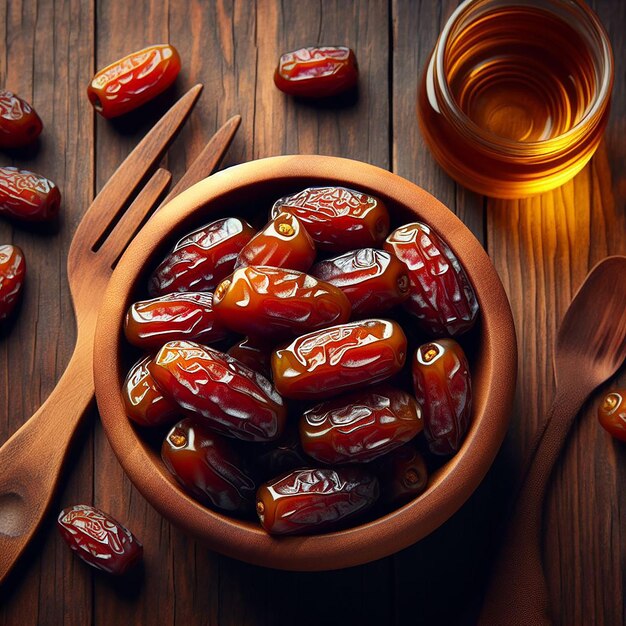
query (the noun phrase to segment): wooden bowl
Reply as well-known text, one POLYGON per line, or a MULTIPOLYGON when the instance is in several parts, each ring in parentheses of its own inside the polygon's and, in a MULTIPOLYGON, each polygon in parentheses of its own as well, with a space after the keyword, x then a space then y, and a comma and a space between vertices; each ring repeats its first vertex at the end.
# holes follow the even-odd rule
POLYGON ((361 162, 327 156, 281 156, 241 164, 218 173, 188 189, 151 218, 122 257, 110 281, 99 316, 95 345, 94 370, 97 401, 105 431, 119 460, 133 483, 150 503, 171 522, 203 540, 208 547, 223 554, 258 565, 291 570, 321 570, 348 567, 385 557, 423 538, 454 514, 475 490, 490 466, 505 436, 516 378, 516 339, 510 308, 499 277, 480 243, 453 213, 424 190, 392 173, 361 162), (310 536, 272 538, 256 525, 206 508, 184 493, 161 462, 158 441, 149 442, 144 432, 139 433, 125 415, 121 389, 126 373, 137 356, 123 339, 122 326, 126 309, 135 300, 145 296, 146 277, 179 237, 198 226, 224 215, 252 217, 260 224, 265 222, 273 200, 308 186, 328 184, 342 185, 376 195, 386 202, 392 217, 392 227, 417 219, 431 225, 444 239, 462 263, 474 287, 481 311, 472 343, 470 358, 474 395, 472 424, 460 451, 431 476, 427 490, 415 500, 385 516, 342 531, 310 536))

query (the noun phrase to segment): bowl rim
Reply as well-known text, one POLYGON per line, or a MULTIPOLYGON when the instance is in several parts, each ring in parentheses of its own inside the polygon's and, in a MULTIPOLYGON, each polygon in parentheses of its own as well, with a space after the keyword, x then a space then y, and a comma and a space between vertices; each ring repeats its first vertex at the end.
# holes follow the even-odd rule
POLYGON ((339 157, 312 155, 288 155, 265 158, 233 166, 204 179, 177 196, 151 218, 131 243, 113 272, 99 313, 94 344, 94 379, 97 403, 105 433, 120 463, 131 481, 154 508, 171 522, 201 539, 212 550, 256 565, 299 571, 316 571, 349 567, 382 558, 409 546, 432 532, 460 508, 480 483, 494 460, 506 433, 515 386, 517 367, 517 345, 511 309, 499 277, 482 245, 459 218, 425 190, 397 175, 367 163, 339 157), (433 227, 461 260, 479 301, 483 359, 488 372, 481 378, 484 397, 480 411, 474 406, 473 423, 460 451, 448 461, 433 484, 419 497, 385 516, 345 530, 320 535, 273 537, 263 531, 203 506, 182 492, 173 479, 155 468, 125 413, 120 384, 126 374, 121 369, 119 341, 124 316, 137 275, 155 249, 169 239, 173 228, 201 208, 219 210, 220 198, 227 196, 236 188, 295 178, 310 181, 330 181, 385 197, 406 207, 433 227), (464 258, 473 258, 472 264, 463 263, 464 258))

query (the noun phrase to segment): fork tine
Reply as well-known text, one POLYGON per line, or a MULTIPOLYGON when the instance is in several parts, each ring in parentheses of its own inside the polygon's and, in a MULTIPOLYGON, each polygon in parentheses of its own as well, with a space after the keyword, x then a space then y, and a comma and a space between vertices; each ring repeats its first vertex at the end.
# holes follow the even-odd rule
POLYGON ((98 256, 102 258, 108 263, 113 265, 140 228, 145 218, 156 206, 159 200, 164 194, 169 186, 172 177, 169 171, 159 168, 152 176, 123 215, 97 251, 98 256))
POLYGON ((75 242, 88 242, 90 246, 100 239, 110 224, 135 191, 140 183, 159 161, 180 130, 194 106, 204 86, 198 84, 190 89, 185 95, 180 98, 146 135, 118 168, 96 197, 82 219, 74 237, 75 242))
POLYGON ((229 147, 241 122, 241 115, 235 115, 228 120, 211 138, 200 153, 195 158, 190 166, 182 177, 170 191, 157 210, 159 210, 171 200, 192 185, 213 173, 221 161, 229 147))

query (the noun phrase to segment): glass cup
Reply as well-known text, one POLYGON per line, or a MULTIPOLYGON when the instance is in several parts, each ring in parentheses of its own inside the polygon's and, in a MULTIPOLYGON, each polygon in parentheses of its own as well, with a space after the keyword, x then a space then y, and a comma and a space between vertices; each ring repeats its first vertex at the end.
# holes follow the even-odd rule
POLYGON ((582 169, 598 147, 608 116, 614 69, 611 49, 607 34, 596 16, 589 8, 575 0, 466 0, 457 8, 443 28, 422 78, 418 99, 418 117, 421 130, 436 160, 456 180, 467 188, 491 197, 518 198, 546 191, 561 185, 582 169))

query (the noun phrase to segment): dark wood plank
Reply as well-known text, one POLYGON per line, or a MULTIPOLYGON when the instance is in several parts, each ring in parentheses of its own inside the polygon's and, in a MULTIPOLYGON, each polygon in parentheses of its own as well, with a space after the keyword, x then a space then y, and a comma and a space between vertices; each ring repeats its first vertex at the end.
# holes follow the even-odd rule
MULTIPOLYGON (((603 147, 587 168, 563 188, 535 199, 517 202, 492 202, 488 216, 493 244, 492 254, 510 297, 517 325, 520 350, 520 371, 515 415, 506 445, 518 462, 523 458, 538 424, 545 417, 553 389, 552 363, 553 345, 558 324, 573 294, 592 265, 608 254, 626 252, 625 242, 616 240, 611 231, 626 232, 623 216, 612 203, 606 156, 603 147), (513 249, 518 253, 515 261, 507 251, 513 249)), ((581 414, 556 470, 546 508, 545 557, 552 602, 561 623, 619 624, 623 619, 622 586, 623 563, 616 547, 622 545, 623 535, 615 522, 622 510, 624 498, 617 481, 622 472, 614 445, 598 425, 595 415, 599 394, 595 394, 581 414), (601 594, 594 592, 600 587, 604 590, 601 594)))
POLYGON ((374 1, 347 4, 340 0, 316 2, 311 1, 290 3, 273 0, 260 0, 257 10, 257 38, 258 64, 256 82, 256 115, 254 145, 255 157, 296 153, 329 154, 367 161, 385 168, 389 165, 389 139, 388 128, 389 108, 387 86, 389 56, 387 27, 388 21, 387 7, 383 3, 374 1), (359 63, 360 73, 358 96, 323 106, 319 103, 313 104, 287 96, 275 88, 272 78, 280 53, 304 46, 330 43, 348 45, 354 49, 359 63))
MULTIPOLYGON (((599 425, 596 417, 597 405, 602 393, 614 385, 626 386, 626 370, 622 368, 621 374, 595 394, 580 415, 556 474, 548 503, 545 542, 553 604, 559 602, 561 623, 570 623, 574 620, 599 624, 617 624, 626 622, 624 599, 626 548, 619 521, 626 508, 626 498, 621 487, 625 474, 625 456, 623 446, 610 438, 599 425), (571 598, 569 602, 562 602, 560 598, 571 598)), ((621 3, 597 1, 589 2, 609 32, 616 64, 612 112, 605 134, 605 139, 589 168, 589 224, 584 226, 589 238, 588 250, 589 266, 608 254, 626 254, 626 215, 624 211, 626 196, 624 156, 626 152, 626 77, 620 69, 620 61, 626 53, 626 38, 620 24, 626 23, 626 7, 621 3)))
MULTIPOLYGON (((626 387, 626 371, 622 368, 621 374, 595 394, 581 414, 555 476, 546 519, 546 553, 553 603, 558 602, 561 623, 576 623, 617 624, 626 622, 626 613, 623 599, 626 580, 624 576, 626 534, 620 521, 626 512, 626 496, 622 487, 626 472, 626 456, 623 445, 611 439, 598 424, 596 415, 597 405, 602 393, 616 384, 626 387)), ((626 8, 623 4, 598 0, 590 3, 609 32, 616 64, 612 112, 601 149, 593 159, 589 171, 589 222, 583 227, 588 239, 588 258, 590 266, 606 254, 626 254, 626 216, 624 209, 626 198, 625 132, 626 126, 626 77, 620 69, 620 61, 626 53, 626 39, 620 25, 626 21, 626 8)))
MULTIPOLYGON (((608 254, 626 253, 626 220, 623 209, 626 190, 621 182, 624 178, 625 79, 618 68, 614 90, 612 116, 605 135, 606 139, 589 165, 576 178, 559 189, 532 199, 514 202, 489 202, 487 217, 489 250, 510 298, 516 322, 520 352, 518 386, 514 417, 505 446, 516 466, 527 450, 537 425, 545 417, 554 386, 552 372, 553 345, 558 325, 571 298, 591 266, 608 254)), ((626 619, 623 600, 624 534, 618 522, 625 509, 625 497, 619 481, 624 475, 623 448, 613 442, 597 424, 596 407, 601 393, 595 393, 581 413, 556 469, 546 506, 544 552, 547 576, 557 624, 620 624, 626 619)), ((610 34, 616 60, 623 57, 626 43, 620 25, 626 17, 623 4, 599 0, 593 4, 610 34)), ((618 380, 625 381, 624 372, 618 380)))
MULTIPOLYGON (((93 140, 91 107, 81 95, 93 71, 93 2, 70 0, 58 2, 19 0, 0 4, 0 75, 2 85, 21 94, 34 105, 44 123, 44 131, 35 149, 0 154, 0 163, 16 165, 42 173, 57 183, 63 195, 62 214, 58 227, 37 229, 0 222, 0 241, 17 243, 24 250, 27 261, 27 282, 23 301, 16 321, 0 331, 0 387, 2 394, 0 425, 0 441, 4 442, 43 402, 60 376, 71 355, 75 334, 65 266, 68 247, 75 227, 90 201, 93 188, 93 140)), ((68 503, 91 499, 92 465, 91 439, 86 428, 78 434, 75 457, 67 469, 65 487, 54 502, 51 516, 7 583, 0 590, 0 624, 28 624, 91 623, 91 575, 67 550, 54 526, 54 509, 68 503)))
MULTIPOLYGON (((180 534, 161 518, 135 489, 119 465, 98 422, 95 431, 95 452, 94 503, 127 525, 144 544, 144 567, 130 583, 99 576, 94 577, 94 622, 102 624, 120 623, 139 624, 190 622, 190 610, 203 614, 207 611, 210 592, 211 563, 204 563, 196 570, 193 542, 180 534)), ((99 2, 97 8, 97 41, 94 49, 97 67, 102 67, 131 52, 155 43, 170 42, 178 46, 175 36, 170 40, 168 3, 135 2, 131 3, 117 3, 99 2)), ((178 80, 176 86, 139 111, 111 121, 97 117, 96 182, 99 190, 124 158, 182 92, 190 85, 185 77, 178 80)), ((184 151, 178 151, 183 158, 178 171, 184 166, 184 151)), ((189 130, 184 130, 185 137, 189 137, 189 130)))

